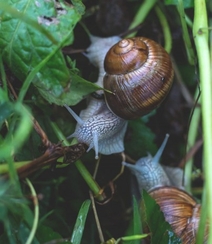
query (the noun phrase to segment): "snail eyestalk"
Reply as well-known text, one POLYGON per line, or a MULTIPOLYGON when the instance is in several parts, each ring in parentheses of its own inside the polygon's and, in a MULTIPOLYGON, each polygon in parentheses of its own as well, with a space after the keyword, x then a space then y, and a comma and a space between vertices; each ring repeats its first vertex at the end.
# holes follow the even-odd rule
POLYGON ((169 136, 169 134, 166 134, 165 138, 162 144, 156 154, 152 159, 152 163, 156 163, 159 162, 159 158, 160 159, 163 152, 167 143, 169 136))

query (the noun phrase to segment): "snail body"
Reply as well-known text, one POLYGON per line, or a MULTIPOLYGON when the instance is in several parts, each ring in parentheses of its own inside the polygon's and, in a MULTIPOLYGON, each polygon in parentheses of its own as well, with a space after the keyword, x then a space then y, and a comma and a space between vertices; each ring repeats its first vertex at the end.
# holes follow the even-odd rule
POLYGON ((105 99, 110 109, 118 116, 128 120, 137 118, 148 113, 160 105, 165 98, 171 88, 174 74, 170 57, 163 47, 158 44, 154 41, 143 37, 136 37, 121 40, 110 49, 105 57, 104 66, 106 73, 103 80, 104 88, 112 92, 112 93, 105 92, 105 99))
POLYGON ((124 145, 123 141, 127 126, 127 121, 116 116, 108 109, 104 101, 93 98, 91 98, 88 105, 87 109, 81 111, 80 116, 76 115, 66 104, 65 106, 67 109, 77 121, 77 125, 74 133, 67 138, 73 137, 77 137, 78 142, 83 142, 89 146, 88 151, 94 147, 95 153, 95 158, 98 159, 98 155, 99 153, 107 155, 114 153, 124 152, 124 145))

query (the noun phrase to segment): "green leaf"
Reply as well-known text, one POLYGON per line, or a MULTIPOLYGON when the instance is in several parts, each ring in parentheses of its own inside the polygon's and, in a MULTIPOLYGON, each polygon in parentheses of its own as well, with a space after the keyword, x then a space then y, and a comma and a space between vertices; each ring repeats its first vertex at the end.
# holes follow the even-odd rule
POLYGON ((147 155, 147 153, 154 155, 157 150, 156 146, 153 142, 155 137, 154 133, 147 127, 141 118, 140 119, 132 121, 129 122, 128 127, 128 134, 126 135, 125 142, 125 151, 134 158, 140 158, 147 155))
MULTIPOLYGON (((2 37, 0 40, 0 46, 3 53, 3 59, 19 79, 23 80, 33 67, 40 63, 46 56, 54 50, 55 46, 43 33, 42 31, 39 31, 20 19, 16 19, 16 18, 4 11, 1 15, 2 20, 0 32, 2 37)), ((30 20, 36 21, 50 32, 58 43, 62 41, 66 36, 70 36, 69 43, 65 44, 70 44, 73 40, 72 29, 80 17, 74 8, 65 7, 66 13, 59 15, 54 5, 54 1, 44 1, 35 3, 34 1, 28 0, 22 1, 16 0, 7 2, 16 10, 20 12, 28 18, 30 24, 30 20)), ((61 79, 61 84, 68 79, 69 73, 67 69, 61 52, 58 52, 52 60, 46 65, 47 67, 37 74, 37 76, 34 81, 38 86, 49 82, 47 78, 47 73, 51 72, 53 80, 52 83, 56 80, 54 76, 61 79)))
POLYGON ((83 5, 81 0, 71 0, 72 4, 75 6, 78 11, 79 14, 82 15, 84 14, 85 10, 85 9, 84 5, 83 5))
POLYGON ((76 244, 80 244, 81 242, 82 237, 85 225, 85 223, 90 206, 91 202, 90 200, 86 200, 82 205, 78 214, 74 229, 72 234, 71 241, 72 243, 76 244))
MULTIPOLYGON (((190 8, 194 7, 194 0, 183 0, 184 9, 185 8, 190 8)), ((166 0, 163 2, 167 5, 178 5, 178 0, 166 0)))
MULTIPOLYGON (((31 229, 27 226, 25 222, 21 222, 18 230, 18 234, 17 238, 20 242, 20 243, 24 244, 26 243, 26 239, 27 241, 30 234, 31 229)), ((36 236, 32 241, 31 244, 39 244, 41 243, 37 240, 36 236)))
POLYGON ((52 94, 51 93, 37 87, 38 88, 41 95, 47 100, 51 103, 55 103, 59 105, 63 105, 65 104, 70 105, 74 105, 78 103, 80 101, 85 98, 85 96, 95 91, 100 89, 100 87, 92 83, 85 80, 72 72, 70 72, 71 74, 71 84, 70 91, 68 88, 67 93, 65 90, 64 93, 62 95, 57 98, 56 97, 52 97, 52 94))
MULTIPOLYGON (((133 195, 132 201, 133 199, 133 215, 130 221, 130 225, 129 226, 126 234, 127 236, 140 235, 142 234, 142 225, 141 221, 140 206, 139 207, 138 202, 134 196, 133 195)), ((138 240, 133 240, 133 242, 127 242, 130 244, 130 243, 135 244, 140 244, 140 239, 136 239, 138 240)))
POLYGON ((144 209, 145 212, 147 224, 151 232, 151 243, 154 244, 161 244, 168 243, 175 244, 179 244, 181 243, 180 239, 176 236, 172 230, 170 225, 165 220, 164 215, 161 211, 159 206, 152 197, 150 197, 148 193, 144 190, 143 189, 143 194, 142 198, 144 202, 145 210, 144 209))
MULTIPOLYGON (((62 236, 58 233, 56 232, 51 228, 47 226, 43 225, 39 226, 39 227, 37 231, 36 236, 39 241, 39 243, 44 243, 52 241, 53 242, 55 240, 61 240, 62 238, 62 236)), ((64 242, 59 242, 60 244, 67 243, 67 244, 72 243, 64 240, 64 242)))
POLYGON ((1 101, 0 103, 0 127, 1 127, 6 118, 10 116, 9 115, 13 112, 13 106, 12 108, 11 103, 7 102, 5 102, 1 104, 1 101))
POLYGON ((0 90, 0 105, 3 103, 7 102, 8 100, 7 94, 1 87, 0 90))
POLYGON ((66 64, 61 48, 73 42, 73 29, 81 17, 84 7, 80 1, 74 1, 75 5, 66 4, 61 1, 55 3, 53 0, 40 2, 32 0, 9 0, 7 4, 0 0, 1 13, 0 40, 0 48, 3 60, 11 70, 16 77, 21 81, 25 81, 20 93, 23 98, 31 82, 35 85, 43 96, 50 103, 55 103, 61 105, 65 103, 69 105, 75 104, 90 92, 99 89, 95 86, 88 82, 81 79, 76 75, 71 74, 66 64), (73 99, 73 92, 70 90, 79 86, 79 83, 86 88, 79 91, 81 94, 73 99))
MULTIPOLYGON (((28 205, 28 201, 24 198, 15 184, 11 184, 8 182, 1 181, 0 202, 0 208, 1 210, 0 219, 3 224, 5 229, 5 233, 0 237, 0 243, 21 243, 25 244, 28 237, 30 233, 34 216, 31 210, 28 205), (6 239, 8 241, 2 241, 6 239)), ((33 244, 38 244, 36 238, 34 238, 33 244)))
POLYGON ((28 111, 23 105, 18 102, 14 103, 9 103, 5 105, 1 105, 1 109, 4 114, 3 119, 5 118, 6 114, 9 121, 8 115, 13 111, 13 116, 11 119, 11 125, 9 122, 9 130, 6 136, 5 135, 5 139, 0 145, 1 150, 0 151, 0 159, 4 159, 11 156, 12 154, 16 153, 19 148, 20 148, 27 138, 29 134, 32 127, 32 121, 30 115, 28 111))

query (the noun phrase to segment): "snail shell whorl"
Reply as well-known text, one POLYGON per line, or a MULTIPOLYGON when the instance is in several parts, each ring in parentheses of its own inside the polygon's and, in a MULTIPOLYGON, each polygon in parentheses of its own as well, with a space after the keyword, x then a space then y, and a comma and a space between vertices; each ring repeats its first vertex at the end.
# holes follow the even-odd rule
POLYGON ((105 97, 108 105, 113 112, 120 117, 126 119, 134 119, 146 114, 157 107, 164 99, 170 90, 172 84, 174 72, 172 66, 171 60, 167 52, 158 44, 154 41, 143 37, 137 37, 135 38, 123 39, 113 46, 108 52, 105 58, 104 66, 105 68, 106 74, 104 78, 104 88, 111 91, 112 93, 105 92, 105 97))
MULTIPOLYGON (((149 192, 152 197, 153 197, 160 207, 161 210, 164 214, 165 219, 171 226, 176 235, 181 238, 183 244, 196 244, 196 236, 198 229, 200 217, 200 204, 197 204, 195 200, 186 192, 182 190, 172 187, 159 187, 161 188, 156 188, 149 192)), ((207 222, 205 231, 204 240, 203 244, 207 244, 208 232, 209 223, 207 222)))

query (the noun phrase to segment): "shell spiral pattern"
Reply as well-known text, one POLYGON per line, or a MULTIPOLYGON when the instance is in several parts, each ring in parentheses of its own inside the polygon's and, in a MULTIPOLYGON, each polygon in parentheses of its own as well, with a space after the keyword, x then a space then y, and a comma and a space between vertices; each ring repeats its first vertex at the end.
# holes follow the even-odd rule
POLYGON ((112 92, 113 93, 105 92, 105 99, 110 109, 118 116, 128 120, 137 118, 148 113, 160 105, 160 104, 165 98, 171 88, 174 74, 170 57, 168 53, 158 44, 154 41, 143 37, 138 37, 134 38, 124 39, 112 46, 105 57, 104 66, 106 73, 104 77, 104 88, 112 92))

